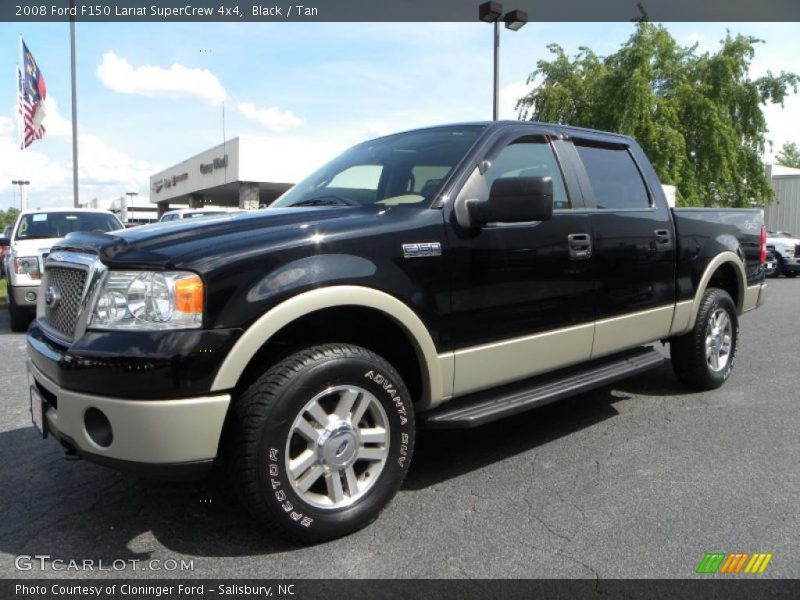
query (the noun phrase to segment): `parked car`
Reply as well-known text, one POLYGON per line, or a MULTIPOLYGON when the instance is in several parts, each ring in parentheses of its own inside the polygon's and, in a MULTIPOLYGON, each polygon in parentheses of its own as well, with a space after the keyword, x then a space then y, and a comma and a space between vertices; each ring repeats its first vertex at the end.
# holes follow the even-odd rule
POLYGON ((767 231, 767 243, 768 249, 772 250, 776 259, 776 263, 775 268, 768 274, 773 277, 778 277, 782 274, 790 278, 797 276, 800 271, 800 239, 790 233, 783 231, 767 231))
MULTIPOLYGON (((11 232, 9 249, 5 261, 5 270, 8 275, 8 291, 10 322, 13 331, 24 331, 34 316, 39 293, 40 279, 44 259, 48 254, 52 245, 69 233, 85 231, 104 233, 124 228, 121 223, 112 212, 87 209, 65 208, 25 210, 21 212, 11 232)), ((69 300, 76 302, 81 298, 69 300)))
POLYGON ((5 277, 5 260, 10 244, 10 237, 13 226, 11 225, 6 225, 3 230, 2 235, 0 235, 0 277, 5 277))
POLYGON ((161 222, 166 222, 184 219, 190 219, 216 215, 220 215, 232 213, 245 212, 243 209, 233 208, 221 208, 193 209, 181 209, 165 212, 158 221, 161 222))
POLYGON ((759 210, 670 209, 655 173, 642 149, 630 137, 562 126, 513 121, 444 126, 391 135, 356 146, 297 184, 266 210, 99 235, 71 234, 46 259, 43 286, 62 296, 60 305, 43 300, 27 338, 31 412, 37 428, 61 441, 68 451, 113 467, 163 474, 198 476, 221 459, 254 521, 298 541, 317 542, 353 532, 373 521, 398 490, 410 466, 417 426, 463 428, 481 425, 663 365, 664 357, 646 344, 669 340, 674 373, 688 388, 706 390, 722 386, 733 370, 741 315, 763 304, 766 233, 759 210))

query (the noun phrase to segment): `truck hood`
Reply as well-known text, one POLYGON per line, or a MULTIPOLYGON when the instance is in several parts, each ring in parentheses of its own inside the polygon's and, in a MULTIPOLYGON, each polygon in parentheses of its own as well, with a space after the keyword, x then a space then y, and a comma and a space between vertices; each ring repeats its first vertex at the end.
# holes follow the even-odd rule
POLYGON ((11 249, 17 257, 30 256, 38 256, 39 254, 49 252, 52 246, 56 244, 60 241, 60 238, 43 238, 43 239, 17 240, 12 244, 11 249))
POLYGON ((776 243, 790 245, 795 245, 800 244, 800 238, 782 237, 774 237, 768 236, 767 240, 767 244, 774 244, 776 243))
POLYGON ((301 207, 267 209, 246 213, 235 213, 146 225, 103 234, 78 232, 71 233, 52 249, 97 254, 106 265, 119 267, 134 264, 138 267, 153 267, 166 268, 173 264, 183 255, 189 252, 195 257, 205 253, 214 254, 214 241, 231 236, 258 235, 266 246, 271 240, 291 236, 295 230, 298 236, 309 234, 306 230, 327 222, 364 218, 364 211, 375 212, 371 207, 301 207))

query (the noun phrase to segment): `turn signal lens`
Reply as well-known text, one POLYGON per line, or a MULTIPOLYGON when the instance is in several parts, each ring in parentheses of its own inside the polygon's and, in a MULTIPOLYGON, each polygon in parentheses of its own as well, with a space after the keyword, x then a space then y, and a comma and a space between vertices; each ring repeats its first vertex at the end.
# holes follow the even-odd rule
POLYGON ((180 312, 191 313, 202 313, 204 301, 204 292, 202 280, 196 275, 190 275, 175 281, 175 309, 180 312))

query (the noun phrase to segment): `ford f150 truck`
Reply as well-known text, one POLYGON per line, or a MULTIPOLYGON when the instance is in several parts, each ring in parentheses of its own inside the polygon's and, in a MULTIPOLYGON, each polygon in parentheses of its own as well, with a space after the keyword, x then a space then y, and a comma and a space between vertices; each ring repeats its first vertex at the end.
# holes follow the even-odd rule
POLYGON ((11 327, 13 331, 25 331, 35 315, 43 260, 53 243, 73 231, 92 231, 107 232, 124 227, 114 214, 108 211, 77 208, 53 208, 51 209, 34 209, 22 211, 15 223, 10 234, 10 246, 5 259, 8 284, 8 308, 11 327))
POLYGON ((775 261, 775 267, 771 270, 767 270, 766 276, 770 277, 778 277, 782 274, 789 278, 796 277, 800 271, 800 239, 787 232, 779 231, 777 232, 767 231, 767 245, 768 251, 772 251, 775 261))
POLYGON ((314 542, 347 534, 371 522, 396 493, 410 465, 417 427, 474 427, 662 365, 663 358, 649 343, 668 340, 675 375, 691 389, 712 389, 724 384, 734 366, 739 316, 765 302, 765 233, 758 210, 670 209, 653 168, 636 142, 624 136, 548 124, 496 122, 437 127, 388 136, 356 146, 293 187, 264 211, 148 226, 107 234, 70 234, 45 260, 37 320, 27 333, 31 412, 37 428, 61 441, 68 451, 107 465, 153 473, 198 475, 216 463, 223 464, 256 520, 297 541, 314 542))

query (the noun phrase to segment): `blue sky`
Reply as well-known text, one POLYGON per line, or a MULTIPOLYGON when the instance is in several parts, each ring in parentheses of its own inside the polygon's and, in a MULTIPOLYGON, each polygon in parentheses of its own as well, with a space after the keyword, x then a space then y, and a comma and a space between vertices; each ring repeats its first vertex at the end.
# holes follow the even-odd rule
MULTIPOLYGON (((227 138, 242 134, 268 138, 278 158, 291 157, 309 171, 338 151, 368 137, 428 124, 485 119, 491 116, 491 27, 477 23, 344 23, 77 24, 81 200, 97 197, 103 203, 130 190, 148 196, 148 176, 222 141, 222 101, 224 97, 227 138)), ((30 178, 29 206, 71 205, 70 73, 68 24, 0 24, 0 48, 6 59, 0 77, 0 125, 0 209, 18 203, 11 178, 30 178), (44 73, 48 87, 47 135, 22 153, 16 150, 16 64, 20 31, 44 73)), ((531 23, 517 33, 503 31, 501 49, 501 117, 512 118, 514 99, 525 92, 525 79, 540 58, 547 56, 546 45, 557 41, 571 53, 584 44, 602 55, 615 51, 633 31, 630 23, 531 23)), ((800 25, 793 23, 685 23, 667 25, 681 43, 699 42, 701 50, 713 50, 728 29, 763 38, 750 73, 754 76, 783 70, 800 72, 800 25)), ((793 96, 783 108, 766 109, 771 138, 778 148, 785 141, 800 141, 800 101, 793 96)))

